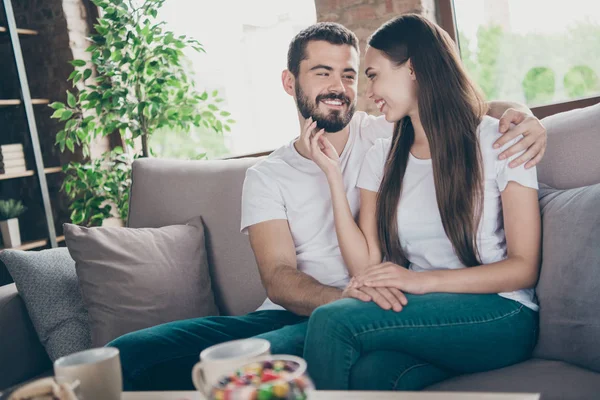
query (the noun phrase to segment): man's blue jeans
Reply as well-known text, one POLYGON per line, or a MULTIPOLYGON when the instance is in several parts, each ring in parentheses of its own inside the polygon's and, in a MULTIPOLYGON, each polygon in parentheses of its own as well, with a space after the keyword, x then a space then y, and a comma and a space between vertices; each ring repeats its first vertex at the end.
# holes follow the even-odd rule
POLYGON ((283 354, 302 355, 307 325, 307 318, 299 316, 287 311, 259 311, 237 317, 207 317, 173 322, 149 328, 122 336, 108 344, 119 349, 123 373, 124 390, 193 390, 191 375, 193 365, 199 361, 199 355, 202 350, 213 345, 232 340, 254 337, 264 338, 271 342, 271 354, 283 354))
POLYGON ((407 295, 408 304, 401 312, 385 311, 372 302, 366 303, 353 299, 343 299, 316 309, 310 317, 305 345, 304 357, 308 364, 309 374, 319 390, 418 390, 457 374, 477 372, 504 367, 528 359, 537 339, 538 313, 515 301, 493 294, 450 294, 434 293, 425 295, 407 295))

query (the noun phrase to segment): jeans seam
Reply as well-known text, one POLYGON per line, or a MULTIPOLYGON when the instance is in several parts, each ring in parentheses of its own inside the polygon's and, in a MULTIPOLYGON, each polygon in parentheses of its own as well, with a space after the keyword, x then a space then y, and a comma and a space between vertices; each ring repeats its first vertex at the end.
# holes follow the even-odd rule
POLYGON ((394 381, 392 388, 392 390, 396 390, 397 386, 399 382, 405 374, 409 372, 414 369, 426 366, 427 366, 431 365, 427 363, 423 363, 419 364, 416 364, 404 370, 394 381))
POLYGON ((388 327, 375 328, 354 334, 353 337, 355 338, 364 334, 385 330, 403 328, 416 328, 439 327, 447 327, 469 325, 473 325, 486 323, 498 321, 502 319, 510 317, 516 314, 520 313, 524 305, 521 305, 518 309, 514 310, 507 314, 502 315, 502 316, 489 319, 482 321, 475 321, 469 322, 451 323, 431 325, 418 325, 404 326, 400 325, 388 327))

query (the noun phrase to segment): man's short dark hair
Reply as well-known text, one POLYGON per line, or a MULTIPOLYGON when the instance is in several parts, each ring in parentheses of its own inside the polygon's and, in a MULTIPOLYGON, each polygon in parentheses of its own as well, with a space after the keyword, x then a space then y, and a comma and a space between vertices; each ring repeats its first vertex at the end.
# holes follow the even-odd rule
POLYGON ((296 78, 299 74, 300 62, 306 58, 306 50, 307 44, 311 41, 324 41, 336 45, 350 45, 359 51, 358 43, 358 39, 354 33, 342 25, 337 23, 327 22, 322 22, 310 26, 301 31, 295 36, 290 44, 288 52, 287 68, 296 78))

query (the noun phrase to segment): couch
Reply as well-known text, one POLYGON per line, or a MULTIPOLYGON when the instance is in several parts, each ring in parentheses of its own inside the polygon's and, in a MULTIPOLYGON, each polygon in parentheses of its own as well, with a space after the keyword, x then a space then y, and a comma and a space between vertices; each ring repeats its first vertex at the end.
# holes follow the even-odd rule
MULTIPOLYGON (((133 180, 128 227, 158 227, 186 222, 191 217, 202 215, 206 229, 206 243, 211 276, 218 307, 222 315, 239 315, 255 310, 264 299, 265 295, 247 237, 239 232, 241 191, 246 169, 258 161, 255 157, 222 161, 187 161, 156 159, 137 160, 133 166, 133 180)), ((533 358, 520 364, 494 371, 457 377, 434 385, 427 390, 462 391, 539 392, 543 399, 600 399, 600 373, 560 360, 533 358)), ((538 170, 539 181, 556 188, 572 188, 600 183, 600 104, 551 116, 542 120, 548 131, 548 150, 538 170)), ((0 286, 0 390, 52 370, 51 363, 34 330, 26 308, 14 284, 0 286)), ((540 336, 554 334, 540 326, 540 336)), ((594 352, 600 357, 600 348, 594 348, 594 352)), ((600 292, 600 281, 596 281, 597 286, 600 292)), ((543 303, 540 313, 545 313, 543 303)), ((590 272, 590 280, 595 276, 590 272)))

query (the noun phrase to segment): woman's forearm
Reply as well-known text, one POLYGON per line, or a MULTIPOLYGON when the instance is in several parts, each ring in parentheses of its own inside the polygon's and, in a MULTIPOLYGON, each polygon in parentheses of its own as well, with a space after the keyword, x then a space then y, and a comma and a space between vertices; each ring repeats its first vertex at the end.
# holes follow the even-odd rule
POLYGON ((351 276, 355 276, 365 269, 369 264, 369 251, 366 239, 356 222, 351 212, 342 178, 341 175, 328 179, 330 187, 333 208, 336 233, 343 258, 349 270, 351 276))
POLYGON ((516 256, 498 262, 469 268, 440 270, 433 271, 419 272, 428 275, 426 292, 467 293, 498 293, 507 292, 534 287, 538 278, 539 264, 534 261, 516 256))

